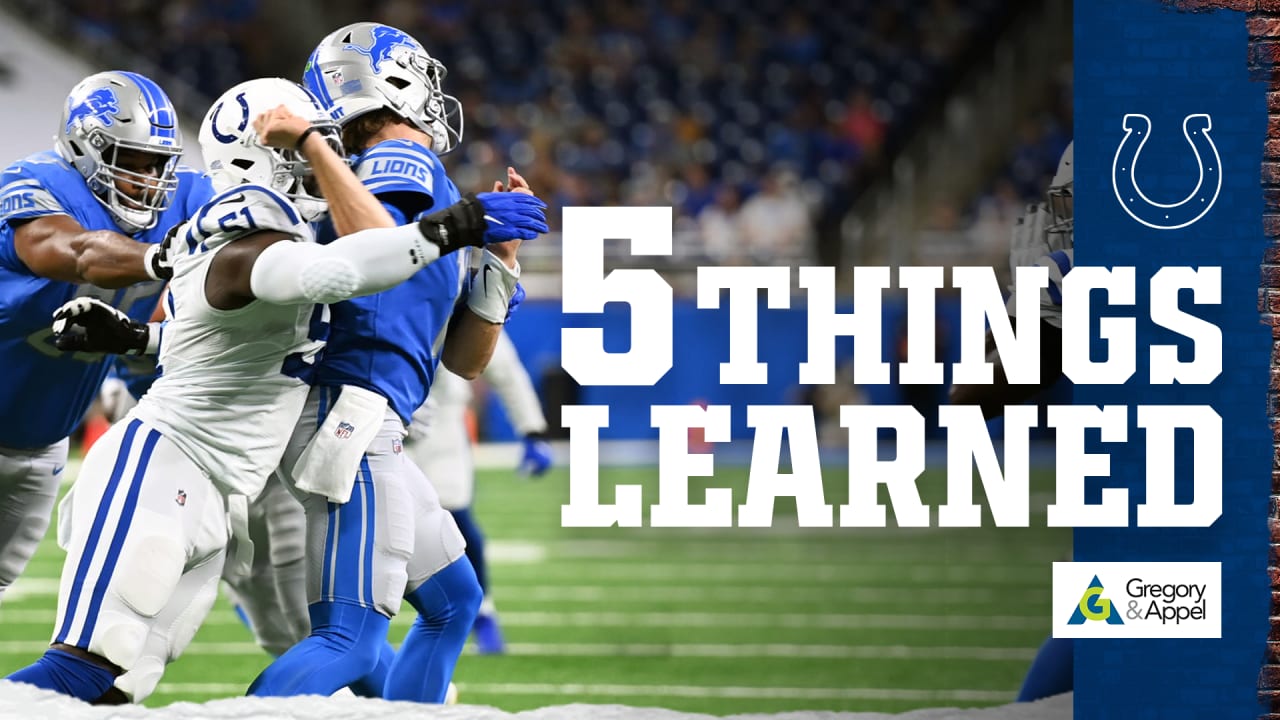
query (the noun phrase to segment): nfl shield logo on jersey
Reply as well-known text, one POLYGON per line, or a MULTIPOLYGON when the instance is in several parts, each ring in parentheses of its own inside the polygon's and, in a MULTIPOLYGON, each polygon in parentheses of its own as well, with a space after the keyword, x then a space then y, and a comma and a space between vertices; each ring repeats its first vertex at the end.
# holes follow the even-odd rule
POLYGON ((344 421, 345 422, 340 422, 334 432, 335 436, 341 439, 345 439, 350 437, 355 429, 353 425, 344 421))
POLYGON ((398 454, 402 452, 402 442, 400 438, 392 438, 392 449, 394 454, 398 454))
POLYGON ((187 499, 187 495, 184 490, 179 489, 177 492, 175 499, 176 504, 184 507, 187 499))

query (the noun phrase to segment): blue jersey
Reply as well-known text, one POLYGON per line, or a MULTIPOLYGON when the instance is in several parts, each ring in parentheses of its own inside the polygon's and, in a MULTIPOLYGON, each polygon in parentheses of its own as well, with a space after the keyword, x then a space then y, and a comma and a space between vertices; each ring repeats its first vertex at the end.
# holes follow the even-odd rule
MULTIPOLYGON (((39 448, 57 442, 72 432, 90 405, 113 360, 108 355, 60 352, 52 345, 51 316, 56 308, 76 296, 92 296, 115 306, 137 321, 148 321, 164 283, 153 280, 116 291, 38 277, 19 259, 14 244, 14 230, 21 222, 53 214, 68 215, 86 229, 123 232, 103 204, 91 193, 80 173, 51 150, 18 161, 0 173, 0 365, 5 371, 5 381, 0 384, 0 416, 11 419, 0 428, 0 446, 15 448, 39 448)), ((132 235, 141 242, 161 242, 170 228, 182 222, 213 195, 207 176, 185 167, 178 170, 179 183, 171 203, 153 228, 132 235)))
MULTIPOLYGON (((355 385, 386 396, 392 409, 408 424, 414 412, 423 402, 434 377, 441 343, 467 276, 469 253, 464 250, 444 257, 397 286, 382 293, 332 304, 327 348, 317 372, 316 384, 326 386, 355 385)), ((461 199, 457 189, 445 173, 439 158, 426 147, 406 140, 388 140, 353 158, 353 171, 401 224, 413 221, 432 210, 447 207, 461 199)), ((321 244, 334 240, 333 228, 327 221, 317 234, 321 244)))

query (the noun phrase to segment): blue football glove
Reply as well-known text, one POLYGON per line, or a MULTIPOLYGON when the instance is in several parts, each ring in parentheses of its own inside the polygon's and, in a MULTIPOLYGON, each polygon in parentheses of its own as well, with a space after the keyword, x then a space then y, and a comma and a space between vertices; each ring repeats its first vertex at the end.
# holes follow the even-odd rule
POLYGON ((515 240, 532 240, 539 234, 550 232, 545 215, 546 203, 535 196, 524 193, 512 192, 489 192, 476 195, 476 199, 483 207, 486 224, 484 239, 485 244, 515 240))
POLYGON ((550 468, 553 461, 552 448, 545 438, 543 433, 531 433, 525 437, 523 442, 524 446, 523 455, 518 470, 523 475, 538 477, 546 473, 550 468))
POLYGON ((526 298, 526 292, 521 284, 517 282, 513 293, 508 304, 508 309, 507 314, 508 318, 514 313, 526 298))
POLYGON ((418 228, 424 239, 437 245, 441 256, 467 246, 480 247, 486 244, 514 240, 531 240, 549 231, 545 216, 546 203, 534 196, 515 192, 491 192, 477 195, 469 194, 453 205, 425 216, 418 221, 418 228))

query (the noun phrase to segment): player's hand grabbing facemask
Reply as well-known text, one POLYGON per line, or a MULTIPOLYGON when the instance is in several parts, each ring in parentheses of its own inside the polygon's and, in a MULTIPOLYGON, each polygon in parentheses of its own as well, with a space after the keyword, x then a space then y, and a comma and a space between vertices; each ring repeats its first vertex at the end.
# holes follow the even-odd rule
POLYGON ((53 315, 54 344, 61 351, 139 355, 148 353, 151 330, 148 325, 134 321, 117 309, 95 298, 81 297, 67 302, 56 310, 53 315))

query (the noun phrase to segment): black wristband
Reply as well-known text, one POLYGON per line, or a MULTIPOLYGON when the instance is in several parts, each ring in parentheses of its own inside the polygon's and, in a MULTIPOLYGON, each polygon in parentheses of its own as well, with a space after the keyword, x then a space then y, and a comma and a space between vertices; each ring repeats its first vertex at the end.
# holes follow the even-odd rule
POLYGON ((484 245, 484 234, 487 229, 484 207, 473 193, 469 193, 461 200, 445 209, 426 216, 419 221, 419 229, 424 238, 438 246, 442 256, 463 247, 480 247, 484 245))
POLYGON ((302 148, 307 138, 317 129, 313 126, 307 128, 299 137, 295 145, 295 150, 302 153, 302 148))

